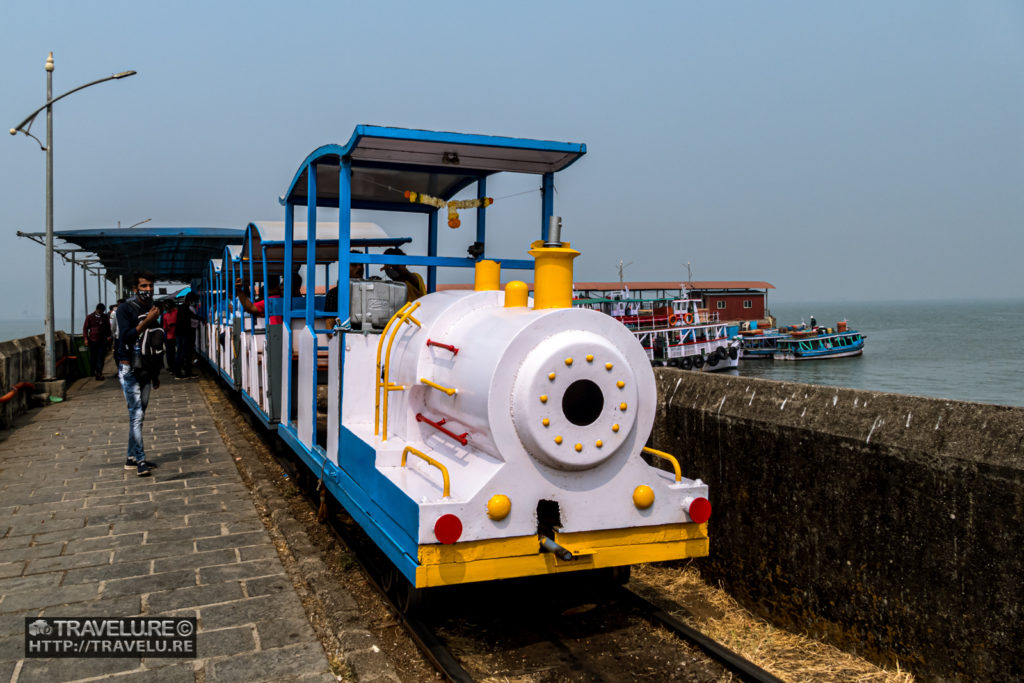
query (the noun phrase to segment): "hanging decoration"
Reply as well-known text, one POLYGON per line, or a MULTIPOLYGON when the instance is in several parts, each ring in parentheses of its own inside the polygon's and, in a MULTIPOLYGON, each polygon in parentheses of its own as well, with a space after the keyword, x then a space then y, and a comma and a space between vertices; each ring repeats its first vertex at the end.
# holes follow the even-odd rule
POLYGON ((440 209, 447 207, 448 211, 448 226, 454 229, 461 226, 461 221, 457 212, 461 209, 485 208, 493 204, 494 199, 489 197, 466 200, 452 200, 446 202, 442 199, 425 194, 407 190, 403 194, 410 202, 426 204, 440 209))

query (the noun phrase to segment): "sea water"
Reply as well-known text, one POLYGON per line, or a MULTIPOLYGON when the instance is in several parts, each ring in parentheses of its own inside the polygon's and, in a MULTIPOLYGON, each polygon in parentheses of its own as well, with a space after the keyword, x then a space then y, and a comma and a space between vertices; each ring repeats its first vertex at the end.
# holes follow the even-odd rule
POLYGON ((796 362, 763 360, 741 361, 738 372, 744 376, 1006 405, 1024 406, 1024 299, 994 301, 914 302, 867 303, 863 302, 769 303, 769 308, 780 326, 808 322, 813 314, 819 326, 835 327, 838 320, 848 319, 849 329, 863 332, 867 337, 863 355, 858 357, 796 362))
MULTIPOLYGON (((850 302, 786 303, 768 301, 770 309, 780 325, 808 322, 813 314, 819 325, 834 328, 839 320, 847 319, 851 328, 867 335, 864 354, 858 357, 796 362, 762 360, 741 362, 737 373, 746 376, 1007 405, 1024 406, 1024 299, 993 301, 907 302, 850 302)), ((0 341, 43 333, 42 320, 0 320, 0 341)), ((68 330, 68 321, 58 321, 58 329, 68 330)), ((75 319, 79 333, 83 321, 75 319)))

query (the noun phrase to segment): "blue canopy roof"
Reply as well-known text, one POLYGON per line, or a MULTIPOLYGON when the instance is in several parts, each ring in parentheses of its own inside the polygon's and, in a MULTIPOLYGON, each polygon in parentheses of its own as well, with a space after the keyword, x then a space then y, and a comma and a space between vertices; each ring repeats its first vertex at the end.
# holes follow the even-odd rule
POLYGON ((331 144, 318 148, 303 161, 281 203, 304 205, 308 203, 308 169, 312 164, 316 167, 317 202, 319 206, 338 207, 339 170, 343 159, 351 159, 351 207, 357 209, 375 209, 428 213, 437 209, 433 206, 409 202, 404 195, 406 190, 430 195, 447 201, 464 188, 480 179, 499 172, 546 174, 562 170, 587 152, 584 144, 361 125, 357 127, 346 145, 331 144))
POLYGON ((203 276, 207 269, 210 259, 222 257, 226 244, 241 245, 244 233, 243 229, 193 227, 183 228, 136 227, 124 229, 93 229, 56 231, 55 236, 87 251, 95 253, 106 270, 108 278, 112 279, 119 275, 129 277, 135 272, 150 271, 160 280, 187 282, 203 276))

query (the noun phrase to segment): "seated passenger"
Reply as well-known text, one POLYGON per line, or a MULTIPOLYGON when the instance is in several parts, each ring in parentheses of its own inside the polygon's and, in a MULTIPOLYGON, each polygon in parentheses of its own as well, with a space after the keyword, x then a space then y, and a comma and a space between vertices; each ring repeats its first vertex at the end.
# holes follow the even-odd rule
MULTIPOLYGON (((332 286, 328 291, 326 295, 325 310, 329 312, 336 312, 338 308, 338 290, 337 286, 332 286)), ((350 263, 349 270, 349 279, 362 279, 364 272, 364 265, 360 263, 350 263)), ((356 254, 362 254, 357 250, 352 250, 351 253, 356 254)))
MULTIPOLYGON (((426 287, 422 277, 417 273, 410 271, 405 265, 399 264, 387 264, 382 269, 389 278, 397 282, 402 282, 406 285, 407 291, 407 303, 426 295, 426 287)), ((384 255, 405 255, 404 251, 396 247, 391 247, 384 251, 384 255)))
MULTIPOLYGON (((235 291, 243 310, 247 313, 259 316, 265 316, 266 304, 266 299, 261 299, 255 303, 250 300, 247 294, 247 289, 243 278, 238 278, 235 283, 235 291)), ((283 284, 281 276, 272 276, 268 291, 269 296, 266 298, 279 299, 282 297, 283 284)), ((283 316, 279 315, 271 315, 268 319, 268 324, 279 324, 283 323, 283 316)))

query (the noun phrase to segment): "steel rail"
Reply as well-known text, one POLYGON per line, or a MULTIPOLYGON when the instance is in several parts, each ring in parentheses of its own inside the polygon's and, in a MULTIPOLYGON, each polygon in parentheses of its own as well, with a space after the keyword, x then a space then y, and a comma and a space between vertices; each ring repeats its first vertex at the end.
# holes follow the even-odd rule
POLYGON ((700 648, 703 652, 727 667, 731 671, 738 675, 741 680, 756 683, 784 683, 783 680, 766 671, 668 613, 659 607, 624 586, 621 590, 628 600, 641 610, 646 618, 653 622, 661 624, 677 635, 700 648))

